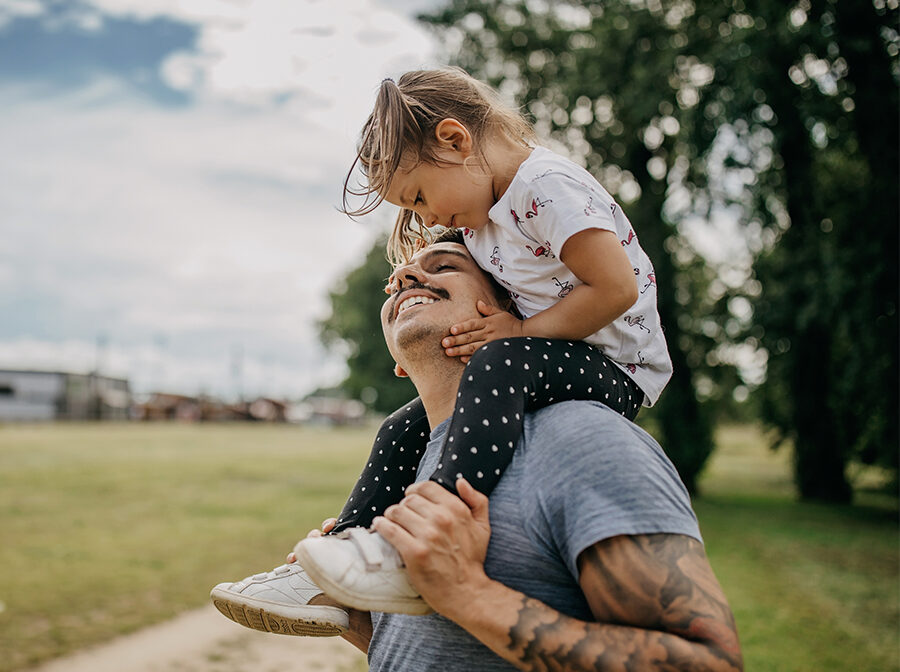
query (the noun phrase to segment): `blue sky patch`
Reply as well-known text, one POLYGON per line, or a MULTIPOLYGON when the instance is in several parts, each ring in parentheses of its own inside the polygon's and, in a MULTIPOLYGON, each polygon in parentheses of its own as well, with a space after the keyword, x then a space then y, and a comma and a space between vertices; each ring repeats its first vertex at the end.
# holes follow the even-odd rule
POLYGON ((45 84, 58 90, 78 89, 98 75, 112 76, 128 83, 161 104, 174 105, 186 102, 186 93, 171 88, 159 77, 160 65, 172 52, 192 48, 198 32, 192 26, 162 18, 143 21, 104 17, 99 28, 85 28, 65 18, 64 10, 53 4, 44 16, 15 19, 0 29, 0 82, 13 83, 45 84))

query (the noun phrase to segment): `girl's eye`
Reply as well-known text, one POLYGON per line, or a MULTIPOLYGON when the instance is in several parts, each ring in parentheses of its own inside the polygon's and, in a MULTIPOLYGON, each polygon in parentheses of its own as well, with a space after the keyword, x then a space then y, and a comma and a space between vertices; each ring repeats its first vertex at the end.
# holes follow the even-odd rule
POLYGON ((415 199, 414 204, 418 204, 424 201, 423 200, 421 197, 421 192, 418 192, 415 199))

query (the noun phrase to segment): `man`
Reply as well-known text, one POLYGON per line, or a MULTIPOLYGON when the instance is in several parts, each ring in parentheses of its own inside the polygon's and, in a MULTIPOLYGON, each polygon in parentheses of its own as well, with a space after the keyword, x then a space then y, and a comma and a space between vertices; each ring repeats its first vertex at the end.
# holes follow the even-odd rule
MULTIPOLYGON (((742 670, 742 662, 732 613, 708 563, 686 491, 660 447, 643 431, 597 402, 565 402, 529 415, 514 459, 489 499, 461 479, 457 483, 460 499, 432 481, 423 480, 407 488, 405 499, 375 520, 374 528, 400 552, 411 584, 435 614, 424 616, 351 612, 351 631, 344 636, 369 654, 370 670, 398 671, 415 670, 742 670)), ((424 477, 433 470, 465 365, 445 355, 440 343, 450 326, 476 316, 476 301, 502 306, 497 290, 460 243, 443 240, 421 250, 407 264, 394 270, 400 290, 386 301, 381 313, 385 338, 400 373, 411 377, 425 406, 433 435, 418 471, 424 477), (416 292, 431 299, 398 313, 399 303, 416 292)), ((368 542, 360 533, 355 540, 320 537, 299 542, 301 556, 311 547, 321 557, 333 557, 332 566, 305 567, 328 593, 329 571, 343 580, 354 570, 365 579, 368 564, 383 561, 380 549, 364 549, 365 564, 356 568, 343 565, 337 545, 368 542)))

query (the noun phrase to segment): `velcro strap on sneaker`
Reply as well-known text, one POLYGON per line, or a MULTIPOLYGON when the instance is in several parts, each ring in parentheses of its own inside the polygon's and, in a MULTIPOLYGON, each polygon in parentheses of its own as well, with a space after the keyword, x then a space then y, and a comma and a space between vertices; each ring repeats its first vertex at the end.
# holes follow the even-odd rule
POLYGON ((350 539, 359 551, 369 570, 377 570, 381 565, 385 559, 381 549, 378 544, 373 543, 373 537, 369 530, 359 527, 348 529, 350 539))

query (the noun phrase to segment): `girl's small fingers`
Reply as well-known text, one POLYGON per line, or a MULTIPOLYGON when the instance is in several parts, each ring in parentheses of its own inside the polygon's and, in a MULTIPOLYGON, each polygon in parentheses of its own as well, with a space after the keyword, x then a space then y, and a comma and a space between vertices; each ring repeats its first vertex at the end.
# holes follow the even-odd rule
POLYGON ((498 308, 487 303, 482 300, 478 300, 476 304, 477 309, 483 316, 489 316, 501 312, 498 308))
POLYGON ((464 334, 468 332, 479 330, 484 327, 484 320, 468 320, 466 321, 452 326, 450 330, 451 334, 456 335, 464 334))
POLYGON ((487 342, 485 341, 477 341, 472 343, 471 343, 466 346, 462 349, 466 355, 471 355, 483 345, 487 342))

